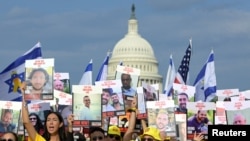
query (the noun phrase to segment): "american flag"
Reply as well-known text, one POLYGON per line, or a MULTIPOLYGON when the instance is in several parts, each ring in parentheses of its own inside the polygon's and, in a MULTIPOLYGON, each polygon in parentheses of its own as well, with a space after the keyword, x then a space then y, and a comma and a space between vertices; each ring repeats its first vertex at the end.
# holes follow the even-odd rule
POLYGON ((182 60, 181 64, 178 69, 175 79, 174 83, 182 84, 186 84, 189 71, 189 67, 191 55, 192 41, 190 38, 188 48, 187 47, 186 52, 182 60))

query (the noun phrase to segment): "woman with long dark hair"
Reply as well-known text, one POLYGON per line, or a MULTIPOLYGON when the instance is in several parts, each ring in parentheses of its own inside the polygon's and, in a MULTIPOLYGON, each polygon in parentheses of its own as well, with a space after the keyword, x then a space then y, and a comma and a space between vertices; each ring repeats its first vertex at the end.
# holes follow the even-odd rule
MULTIPOLYGON (((68 121, 70 122, 69 124, 70 126, 68 127, 70 132, 70 133, 67 138, 66 133, 63 119, 60 113, 56 112, 52 112, 48 113, 45 119, 44 127, 44 131, 43 135, 40 135, 36 130, 31 122, 30 122, 28 109, 26 103, 25 99, 23 99, 22 104, 22 115, 23 123, 29 135, 28 140, 31 141, 69 141, 73 140, 72 127, 72 125, 73 117, 71 116, 68 121)), ((23 97, 24 95, 25 90, 26 86, 26 83, 22 83, 21 89, 22 91, 23 97)))
POLYGON ((29 119, 37 132, 41 135, 43 135, 44 131, 44 126, 39 116, 35 113, 30 113, 29 115, 29 119))

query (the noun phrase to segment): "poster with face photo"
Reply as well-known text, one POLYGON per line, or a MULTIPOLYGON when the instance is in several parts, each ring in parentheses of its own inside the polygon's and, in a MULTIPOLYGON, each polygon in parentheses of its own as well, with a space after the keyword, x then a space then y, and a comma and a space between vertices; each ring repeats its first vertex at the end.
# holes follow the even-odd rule
POLYGON ((40 120, 43 122, 45 122, 45 119, 47 115, 50 111, 51 110, 50 107, 50 103, 41 101, 40 102, 30 103, 26 106, 28 106, 28 110, 30 114, 33 113, 34 113, 39 116, 40 120))
POLYGON ((102 87, 98 86, 88 85, 72 85, 73 101, 73 112, 74 116, 73 129, 75 131, 80 131, 80 128, 83 127, 87 127, 96 126, 101 127, 102 121, 102 106, 101 102, 102 102, 101 96, 102 92, 102 87))
POLYGON ((231 101, 231 97, 238 96, 239 94, 239 89, 223 89, 221 90, 217 90, 216 93, 217 98, 218 96, 218 101, 231 101))
POLYGON ((113 116, 115 117, 110 117, 109 120, 109 125, 114 125, 118 126, 118 116, 113 116))
POLYGON ((18 129, 19 121, 19 117, 21 109, 22 104, 21 102, 5 101, 0 101, 0 108, 1 106, 0 113, 1 117, 0 126, 0 136, 6 132, 12 132, 17 133, 18 129))
POLYGON ((58 112, 62 114, 61 115, 64 121, 64 124, 67 128, 68 124, 67 119, 69 115, 73 114, 73 109, 72 105, 66 105, 60 104, 58 108, 58 112))
POLYGON ((204 139, 207 140, 208 138, 208 125, 213 125, 214 123, 214 114, 216 106, 214 102, 203 102, 199 101, 197 102, 188 102, 187 105, 188 112, 187 115, 187 139, 188 141, 190 140, 192 141, 194 136, 194 133, 201 133, 204 135, 204 139))
POLYGON ((121 80, 107 80, 103 81, 99 81, 95 82, 95 85, 98 86, 102 87, 102 109, 103 117, 110 117, 122 115, 125 115, 125 105, 121 89, 122 83, 121 85, 121 80))
POLYGON ((129 106, 131 101, 134 96, 136 96, 136 91, 138 84, 140 72, 140 69, 134 68, 133 67, 121 66, 118 65, 116 71, 115 79, 117 80, 121 80, 122 86, 122 92, 124 96, 125 104, 125 109, 129 109, 130 108, 129 106))
POLYGON ((227 123, 226 117, 226 113, 224 103, 227 101, 223 102, 225 101, 216 101, 216 109, 214 119, 214 124, 216 125, 221 124, 219 125, 223 124, 226 125, 227 123))
POLYGON ((24 96, 25 100, 52 100, 53 98, 53 83, 54 63, 54 59, 52 58, 48 58, 50 59, 42 59, 26 60, 25 63, 25 78, 27 85, 27 87, 25 91, 25 95, 24 96))
POLYGON ((154 99, 159 100, 159 84, 151 84, 152 88, 153 86, 154 92, 153 93, 154 99))
POLYGON ((52 100, 42 100, 49 103, 50 103, 51 109, 52 111, 57 112, 58 112, 58 107, 61 105, 72 105, 72 95, 64 92, 59 91, 54 89, 54 99, 52 100))
POLYGON ((54 75, 54 79, 53 86, 54 84, 54 89, 70 94, 71 93, 70 80, 69 73, 63 72, 65 73, 61 72, 55 72, 54 75))
POLYGON ((231 102, 225 102, 224 104, 226 112, 227 121, 228 125, 249 125, 250 123, 250 101, 233 101, 231 102))
POLYGON ((67 93, 56 90, 54 90, 54 95, 55 99, 54 99, 56 103, 56 104, 63 105, 72 105, 72 95, 67 93))
MULTIPOLYGON (((33 126, 37 126, 38 128, 36 129, 40 134, 44 132, 44 129, 38 129, 40 124, 45 125, 47 124, 45 124, 46 122, 46 118, 50 112, 50 103, 41 101, 38 102, 30 103, 27 105, 29 113, 29 117, 30 121, 31 122, 33 126)), ((25 137, 29 136, 27 131, 25 128, 24 135, 25 137)), ((23 117, 20 117, 20 121, 21 119, 23 117)))
POLYGON ((176 111, 175 109, 176 114, 181 113, 186 113, 187 111, 187 107, 186 109, 187 102, 189 102, 194 101, 195 87, 193 86, 186 85, 174 83, 173 86, 174 91, 173 92, 173 99, 175 103, 176 107, 176 111))
POLYGON ((176 136, 176 125, 175 118, 174 101, 172 100, 165 100, 163 101, 148 101, 146 102, 148 117, 148 126, 150 126, 155 127, 161 131, 166 133, 169 136, 176 136))
POLYGON ((158 93, 156 89, 150 84, 143 82, 142 81, 143 92, 145 99, 145 101, 157 101, 158 99, 158 93))

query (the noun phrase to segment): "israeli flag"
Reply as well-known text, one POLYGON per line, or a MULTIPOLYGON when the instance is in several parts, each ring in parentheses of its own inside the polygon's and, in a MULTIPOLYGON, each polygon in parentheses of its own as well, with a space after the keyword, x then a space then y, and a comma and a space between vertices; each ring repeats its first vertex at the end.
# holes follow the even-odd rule
POLYGON ((170 56, 170 60, 168 69, 166 79, 164 91, 164 94, 167 94, 169 96, 173 96, 171 95, 172 93, 172 89, 176 74, 175 68, 172 56, 172 53, 170 56))
POLYGON ((200 72, 199 73, 195 81, 194 86, 196 87, 195 100, 195 101, 199 101, 200 100, 204 102, 208 102, 212 100, 215 96, 217 88, 216 83, 215 65, 214 64, 214 54, 213 50, 212 50, 209 56, 207 61, 200 72))
POLYGON ((93 64, 92 59, 91 59, 85 70, 85 72, 84 72, 82 77, 79 83, 79 85, 92 85, 92 78, 93 64))
POLYGON ((108 68, 109 56, 109 52, 108 52, 106 57, 101 67, 97 76, 96 81, 102 81, 107 80, 108 68))
POLYGON ((37 44, 13 62, 0 73, 0 98, 1 100, 12 101, 17 101, 21 100, 21 92, 20 87, 21 83, 25 80, 25 60, 29 60, 38 58, 42 58, 42 56, 41 45, 39 41, 37 44))

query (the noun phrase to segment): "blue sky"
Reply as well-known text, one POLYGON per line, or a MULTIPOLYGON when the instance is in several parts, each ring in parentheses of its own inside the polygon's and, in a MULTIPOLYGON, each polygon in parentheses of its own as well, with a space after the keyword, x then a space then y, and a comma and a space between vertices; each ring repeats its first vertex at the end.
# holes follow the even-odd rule
POLYGON ((249 89, 250 71, 250 46, 250 10, 248 7, 250 2, 246 0, 180 0, 176 1, 164 0, 127 0, 123 1, 113 0, 94 0, 90 1, 78 0, 71 1, 61 0, 45 0, 41 1, 29 0, 22 1, 16 0, 2 2, 0 6, 0 45, 1 49, 0 56, 0 70, 2 70, 18 57, 32 47, 39 41, 42 43, 43 58, 55 58, 55 68, 56 72, 69 72, 72 84, 78 84, 85 69, 90 59, 93 59, 93 79, 94 81, 108 50, 112 50, 115 45, 127 32, 128 26, 128 22, 131 12, 131 7, 134 2, 136 8, 135 11, 139 26, 139 34, 149 42, 153 48, 156 57, 159 63, 159 73, 165 78, 169 63, 169 56, 172 52, 176 70, 179 66, 182 58, 188 45, 190 37, 192 38, 193 48, 190 67, 190 84, 192 85, 197 75, 206 61, 212 48, 215 54, 215 68, 217 80, 217 89, 224 89, 239 88, 241 91, 249 89))

